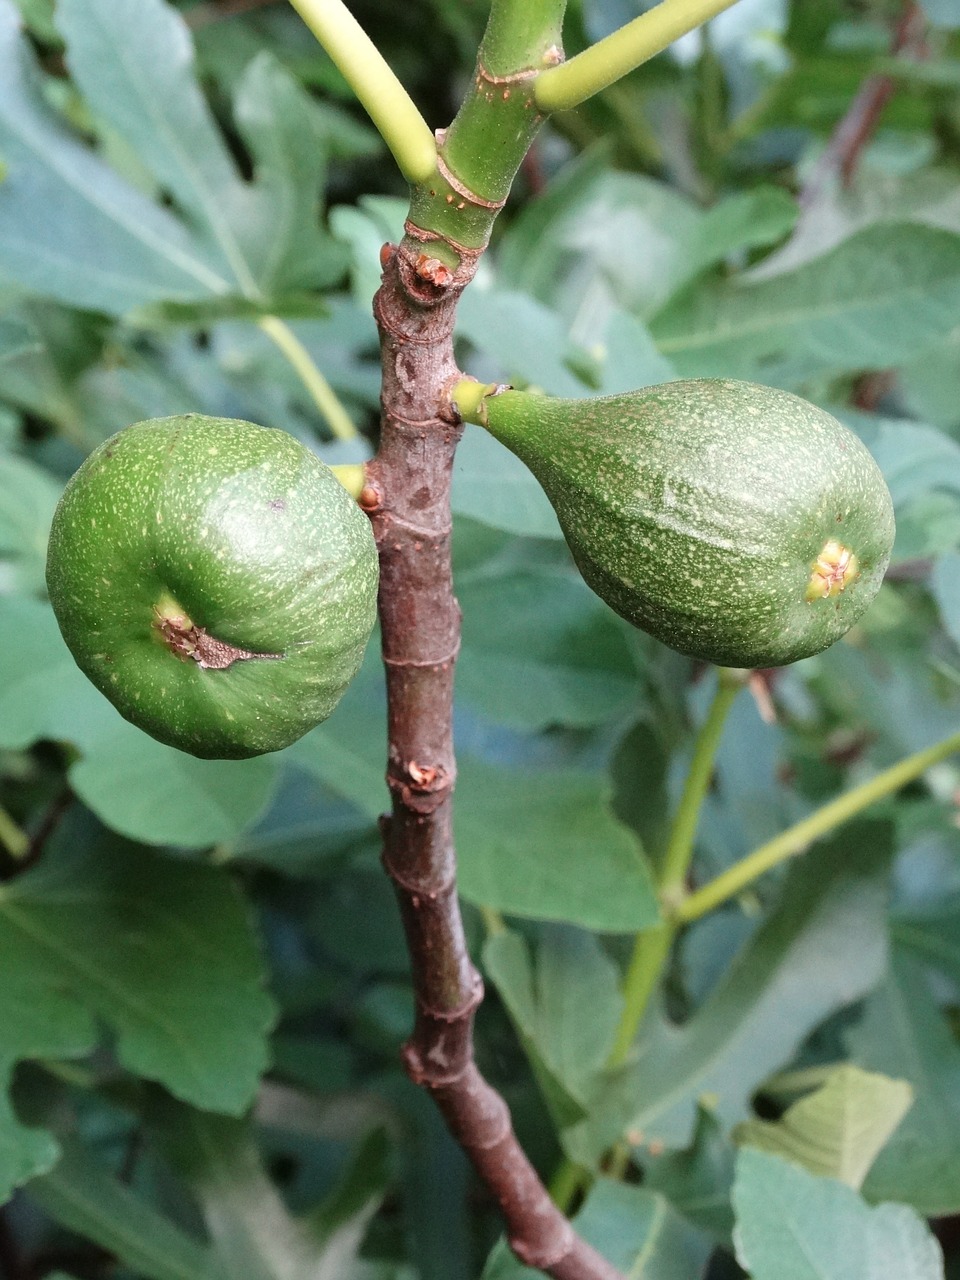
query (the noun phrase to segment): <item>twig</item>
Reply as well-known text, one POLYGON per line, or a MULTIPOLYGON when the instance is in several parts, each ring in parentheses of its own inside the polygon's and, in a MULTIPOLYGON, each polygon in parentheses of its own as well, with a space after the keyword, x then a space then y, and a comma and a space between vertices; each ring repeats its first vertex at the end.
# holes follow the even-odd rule
POLYGON ((503 1211, 510 1245, 521 1261, 559 1280, 615 1280, 619 1273, 580 1239, 550 1198, 515 1137, 506 1103, 481 1075, 473 1060, 472 1023, 484 989, 467 951, 457 897, 451 804, 455 773, 452 733, 453 677, 459 642, 460 612, 452 591, 449 494, 454 451, 462 429, 448 409, 444 415, 445 392, 459 376, 453 355, 452 334, 456 302, 475 271, 478 253, 461 253, 461 265, 452 273, 422 253, 422 246, 410 234, 399 249, 387 248, 383 283, 374 304, 382 344, 384 414, 381 444, 360 501, 371 517, 381 559, 380 615, 388 694, 388 782, 393 798, 392 817, 384 819, 384 866, 394 882, 410 951, 417 1006, 415 1028, 403 1054, 410 1079, 429 1090, 451 1129, 503 1211))
MULTIPOLYGON (((877 127, 887 104, 898 88, 898 81, 892 75, 876 73, 866 78, 834 132, 825 150, 818 160, 798 197, 800 207, 804 210, 815 204, 832 177, 838 174, 844 186, 850 186, 862 153, 877 127)), ((892 53, 918 57, 924 49, 925 21, 922 11, 917 3, 909 3, 897 26, 892 43, 892 53)))
POLYGON ((829 802, 752 852, 684 899, 676 908, 673 917, 675 924, 689 923, 700 918, 732 898, 772 868, 803 852, 813 843, 856 816, 865 809, 899 790, 948 757, 960 751, 960 733, 956 733, 925 749, 914 753, 829 802))
POLYGON ((276 315, 262 315, 257 320, 258 326, 275 344, 284 355, 300 378, 334 437, 343 441, 354 440, 358 434, 356 427, 328 381, 317 366, 307 350, 289 326, 276 315))
POLYGON ((4 878, 10 879, 22 874, 31 868, 40 858, 47 842, 56 830, 73 800, 73 793, 69 786, 65 786, 52 800, 45 811, 37 827, 28 837, 26 848, 18 854, 5 871, 4 878))

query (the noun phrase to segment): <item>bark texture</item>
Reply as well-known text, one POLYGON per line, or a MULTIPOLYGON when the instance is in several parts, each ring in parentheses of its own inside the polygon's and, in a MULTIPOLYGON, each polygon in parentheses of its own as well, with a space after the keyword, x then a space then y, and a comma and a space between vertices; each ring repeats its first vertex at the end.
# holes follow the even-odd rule
POLYGON ((448 1124, 502 1210, 511 1246, 521 1261, 559 1280, 618 1280, 619 1272, 580 1239, 552 1201, 516 1140, 506 1103, 481 1076, 473 1061, 473 1019, 483 994, 482 982, 468 955, 456 891, 456 865, 452 831, 452 796, 456 774, 452 734, 453 683, 460 633, 460 612, 452 590, 450 487, 454 454, 462 427, 446 404, 447 389, 461 377, 453 357, 452 334, 457 300, 474 273, 479 251, 453 246, 460 265, 453 270, 430 251, 432 236, 409 224, 402 245, 383 247, 384 279, 373 305, 381 337, 383 371, 381 444, 360 500, 372 521, 381 560, 380 612, 388 694, 388 781, 393 803, 391 816, 384 819, 384 865, 395 886, 411 958, 417 1010, 414 1031, 403 1053, 410 1078, 430 1091, 448 1124))

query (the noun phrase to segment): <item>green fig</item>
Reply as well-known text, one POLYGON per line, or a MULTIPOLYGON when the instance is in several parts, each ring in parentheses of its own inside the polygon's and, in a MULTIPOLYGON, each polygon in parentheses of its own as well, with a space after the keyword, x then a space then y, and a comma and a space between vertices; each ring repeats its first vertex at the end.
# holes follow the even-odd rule
POLYGON ((832 416, 788 392, 731 380, 685 380, 606 398, 566 400, 461 382, 453 394, 463 416, 484 426, 532 470, 552 503, 576 563, 588 585, 622 617, 680 652, 724 666, 746 668, 779 666, 820 652, 855 624, 878 591, 893 547, 894 521, 891 498, 878 467, 860 440, 832 416))
POLYGON ((188 415, 136 423, 105 442, 92 453, 69 482, 54 515, 47 561, 47 589, 63 635, 78 665, 126 718, 163 742, 203 758, 239 758, 279 750, 329 716, 358 668, 375 620, 378 564, 370 523, 331 472, 310 450, 286 433, 240 421, 188 415))

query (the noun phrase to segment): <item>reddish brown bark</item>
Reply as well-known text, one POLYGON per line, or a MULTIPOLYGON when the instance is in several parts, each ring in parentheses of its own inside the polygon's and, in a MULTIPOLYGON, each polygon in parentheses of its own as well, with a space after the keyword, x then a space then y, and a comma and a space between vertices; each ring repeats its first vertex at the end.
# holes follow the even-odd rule
POLYGON ((373 304, 381 336, 383 371, 381 444, 360 503, 371 517, 381 560, 380 613, 388 695, 388 781, 393 801, 392 815, 384 821, 384 865, 395 885, 411 957, 417 1010, 414 1031, 403 1053, 410 1078, 430 1091, 448 1124, 502 1210, 511 1247, 522 1261, 560 1280, 617 1280, 619 1273, 580 1239, 553 1203, 515 1138, 506 1104, 480 1074, 473 1061, 473 1019, 483 993, 482 982, 468 955, 456 891, 456 867, 451 818, 456 771, 452 735, 453 682, 460 632, 460 612, 452 590, 449 495, 454 452, 462 430, 446 403, 447 388, 460 376, 453 356, 452 335, 456 302, 475 271, 477 253, 462 253, 458 271, 439 270, 413 227, 399 249, 385 248, 383 282, 373 304))
MULTIPOLYGON (((862 152, 877 128, 885 108, 897 89, 897 80, 889 74, 873 74, 865 79, 847 111, 835 130, 826 149, 813 170, 799 197, 801 208, 806 208, 815 203, 831 175, 837 172, 844 186, 849 186, 852 181, 862 152)), ((895 31, 892 43, 892 53, 917 57, 923 52, 925 28, 924 14, 916 3, 909 3, 895 31)))

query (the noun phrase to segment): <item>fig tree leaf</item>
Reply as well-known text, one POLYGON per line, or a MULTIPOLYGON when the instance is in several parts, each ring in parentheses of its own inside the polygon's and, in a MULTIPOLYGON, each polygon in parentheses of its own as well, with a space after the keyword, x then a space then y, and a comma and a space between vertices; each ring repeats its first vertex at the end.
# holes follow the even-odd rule
POLYGON ((37 292, 80 307, 121 314, 137 307, 207 303, 210 310, 233 306, 238 298, 263 309, 280 294, 331 284, 346 265, 343 250, 316 225, 316 204, 324 172, 324 131, 308 96, 290 75, 264 53, 249 66, 237 90, 236 120, 252 151, 255 179, 244 181, 195 79, 191 38, 181 15, 163 0, 67 0, 56 9, 71 72, 95 118, 122 139, 174 206, 169 210, 118 175, 97 153, 79 142, 44 101, 43 82, 18 28, 11 0, 0 0, 0 43, 4 64, 15 68, 0 91, 0 147, 9 166, 0 208, 0 264, 14 279, 37 292))
MULTIPOLYGON (((712 1246, 703 1234, 692 1228, 676 1214, 663 1197, 646 1189, 601 1178, 596 1181, 574 1221, 578 1233, 631 1280, 685 1280, 702 1275, 712 1246)), ((480 1280, 536 1280, 542 1274, 520 1265, 501 1240, 488 1259, 480 1280)))
POLYGON ((943 1280, 943 1261, 939 1246, 922 1219, 907 1206, 890 1204, 869 1207, 855 1191, 840 1182, 814 1175, 778 1157, 747 1148, 738 1155, 734 1199, 737 1222, 735 1233, 738 1259, 755 1280, 885 1280, 894 1275, 900 1280, 943 1280))
POLYGON ((252 60, 237 90, 236 119, 254 155, 255 181, 244 182, 196 82, 191 36, 181 15, 163 0, 66 0, 58 6, 58 21, 67 43, 69 67, 94 112, 120 134, 209 245, 218 272, 230 281, 230 292, 254 300, 288 289, 329 284, 345 263, 342 251, 316 229, 316 202, 323 178, 325 152, 308 97, 288 73, 266 53, 252 60))
POLYGON ((225 277, 243 283, 242 293, 253 286, 242 249, 232 221, 247 192, 195 79, 193 49, 188 28, 179 14, 163 0, 60 0, 57 7, 58 25, 67 45, 67 62, 73 78, 96 117, 117 131, 181 211, 200 227, 217 254, 217 266, 225 277))
POLYGON ((749 939, 697 1012, 679 1028, 661 1016, 650 1016, 640 1040, 637 1061, 610 1077, 605 1090, 598 1091, 591 1119, 568 1132, 565 1141, 572 1155, 587 1164, 628 1130, 638 1146, 685 1147, 691 1142, 698 1100, 707 1097, 724 1127, 746 1116, 751 1095, 766 1076, 789 1061, 807 1034, 831 1013, 869 992, 882 974, 886 956, 885 900, 892 841, 887 824, 864 821, 815 846, 793 865, 783 883, 776 907, 749 939))
POLYGON ((561 1128, 584 1116, 585 1084, 603 1064, 610 1049, 622 1006, 618 972, 592 935, 577 929, 550 925, 540 930, 534 952, 523 937, 510 931, 490 936, 483 949, 484 969, 495 984, 525 1045, 545 1099, 561 1128))
POLYGON ((60 487, 47 472, 27 459, 5 453, 0 460, 0 573, 4 578, 9 570, 12 586, 21 591, 38 593, 43 591, 47 536, 53 512, 59 497, 60 487))
POLYGON ((532 773, 462 758, 459 765, 455 824, 460 868, 459 891, 470 902, 519 916, 577 924, 597 931, 630 932, 652 923, 659 915, 650 873, 637 839, 614 819, 609 807, 607 784, 600 778, 574 771, 532 773))
POLYGON ((133 1070, 162 1081, 170 1090, 210 1107, 237 1111, 249 1103, 266 1059, 266 1034, 273 1008, 261 988, 261 962, 243 905, 229 879, 220 871, 169 861, 129 847, 68 819, 65 830, 47 846, 42 864, 0 888, 0 959, 6 979, 0 986, 0 1021, 3 1031, 0 1065, 0 1200, 25 1179, 49 1170, 57 1160, 58 1146, 46 1131, 22 1127, 11 1110, 4 1086, 17 1060, 78 1057, 95 1047, 98 1018, 116 1034, 120 1059, 133 1070))
POLYGON ((456 593, 463 612, 463 635, 458 671, 458 691, 478 709, 499 723, 523 730, 539 730, 555 724, 584 727, 605 722, 638 699, 638 672, 620 624, 577 576, 520 571, 501 573, 482 572, 457 579, 456 593))
POLYGON ((0 64, 5 68, 0 90, 0 151, 7 166, 0 202, 0 266, 6 275, 42 295, 54 297, 75 306, 119 313, 141 304, 166 299, 190 301, 228 292, 229 282, 207 247, 198 243, 176 217, 124 181, 88 147, 72 136, 45 100, 42 79, 25 38, 21 35, 19 14, 10 0, 0 0, 0 64))
POLYGON ((896 946, 887 978, 867 1000, 860 1018, 847 1034, 846 1041, 854 1060, 864 1068, 907 1080, 914 1090, 914 1104, 873 1165, 865 1185, 865 1194, 872 1200, 892 1198, 909 1203, 926 1216, 948 1215, 960 1211, 960 1167, 955 1156, 960 1144, 960 1052, 949 1027, 932 998, 922 966, 915 957, 896 946))
MULTIPOLYGON (((116 1035, 118 1059, 130 1070, 164 1084, 176 1096, 208 1109, 238 1114, 250 1103, 267 1059, 266 1037, 273 1020, 273 1004, 263 989, 263 965, 244 900, 227 874, 219 869, 165 858, 105 834, 87 839, 77 821, 66 822, 46 848, 41 864, 0 887, 0 948, 10 1008, 4 1017, 5 1036, 16 1045, 19 1033, 27 1041, 16 1057, 38 1052, 28 1041, 41 1003, 55 1000, 45 1015, 52 1026, 63 1004, 99 1018, 116 1035)), ((82 1028, 78 1014, 71 1014, 74 1027, 82 1028)))
POLYGON ((960 648, 960 552, 949 552, 937 558, 931 578, 931 586, 940 611, 943 624, 954 643, 960 648))
POLYGON ((960 423, 960 331, 954 329, 943 341, 930 347, 905 366, 902 372, 902 381, 904 398, 909 408, 918 418, 950 431, 960 423))
POLYGON ((773 378, 808 377, 812 371, 829 372, 896 366, 935 343, 960 320, 960 236, 934 228, 906 224, 869 227, 821 257, 775 279, 754 284, 722 281, 686 292, 663 311, 651 327, 662 353, 673 362, 681 376, 724 376, 769 381, 773 378))
POLYGON ((777 1122, 752 1119, 738 1126, 733 1136, 738 1143, 788 1159, 817 1175, 834 1178, 858 1191, 875 1159, 912 1105, 913 1091, 908 1083, 845 1064, 832 1073, 822 1087, 793 1104, 777 1122))
MULTIPOLYGON (((46 1130, 24 1126, 13 1111, 7 1092, 10 1077, 17 1060, 33 1058, 68 1058, 83 1055, 94 1048, 97 1038, 95 1022, 90 1013, 46 975, 35 975, 15 956, 0 990, 0 1019, 4 1028, 0 1054, 0 1201, 6 1202, 13 1189, 37 1174, 44 1173, 55 1165, 59 1155, 58 1144, 46 1130)), ((0 955, 10 950, 4 920, 0 925, 0 955)))
POLYGON ((27 325, 17 319, 3 318, 0 322, 0 362, 19 356, 29 351, 36 346, 37 342, 36 336, 27 325))
POLYGON ((783 245, 747 271, 744 281, 752 283, 788 274, 803 264, 819 258, 856 233, 879 223, 915 224, 936 227, 955 232, 960 231, 955 179, 947 169, 926 168, 911 173, 906 180, 883 172, 871 165, 859 166, 851 182, 827 184, 818 194, 816 200, 805 208, 792 234, 783 245))
POLYGON ((696 1125, 691 1146, 681 1151, 671 1151, 644 1162, 644 1184, 652 1191, 659 1191, 681 1215, 728 1246, 733 1228, 733 1215, 730 1198, 734 1175, 735 1149, 723 1132, 713 1112, 701 1104, 698 1108, 696 1125))
POLYGON ((921 5, 929 20, 933 25, 948 29, 955 29, 960 27, 960 16, 954 0, 921 0, 921 5))
MULTIPOLYGON (((892 924, 893 936, 899 946, 932 967, 940 970, 956 984, 960 984, 960 896, 955 893, 910 914, 897 915, 892 924)), ((950 843, 950 857, 954 857, 953 848, 954 831, 949 829, 950 843)))
POLYGON ((559 314, 526 294, 505 290, 470 289, 465 293, 458 308, 457 333, 495 363, 495 371, 489 376, 507 381, 519 380, 536 385, 550 395, 577 397, 586 391, 583 382, 571 373, 566 361, 573 349, 565 323, 559 314))
POLYGON ((451 502, 454 512, 507 532, 537 538, 562 539, 563 535, 553 509, 538 482, 522 462, 479 427, 467 426, 455 459, 451 502))
POLYGON ((0 669, 0 746, 19 750, 41 739, 70 742, 80 749, 82 757, 71 766, 70 779, 76 791, 106 824, 123 834, 146 843, 203 847, 235 838, 265 806, 277 775, 277 760, 267 756, 239 762, 201 761, 161 744, 126 722, 78 670, 62 639, 49 606, 23 597, 0 596, 0 644, 7 655, 0 669))
POLYGON ((63 1154, 55 1170, 30 1182, 27 1197, 39 1205, 55 1222, 92 1241, 148 1280, 225 1280, 212 1250, 184 1233, 145 1200, 115 1178, 74 1139, 65 1144, 63 1154))
POLYGON ((290 1213, 266 1171, 249 1121, 203 1112, 158 1097, 148 1117, 166 1154, 197 1197, 223 1274, 253 1280, 338 1280, 349 1275, 368 1222, 381 1201, 388 1181, 389 1147, 383 1129, 375 1129, 361 1142, 332 1191, 307 1216, 295 1217, 290 1213))
POLYGON ((317 202, 326 179, 327 126, 315 104, 296 79, 266 50, 251 61, 235 93, 234 115, 254 157, 256 183, 269 225, 269 234, 259 243, 249 236, 249 252, 256 257, 254 266, 259 285, 268 295, 329 286, 342 274, 347 262, 347 251, 317 226, 317 202))

